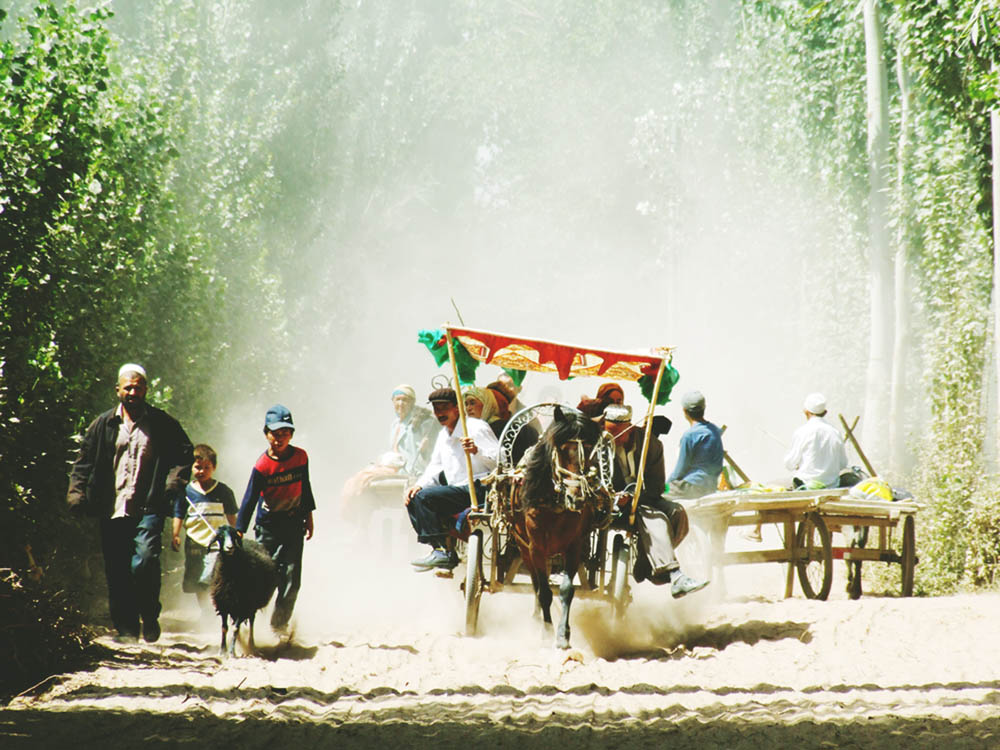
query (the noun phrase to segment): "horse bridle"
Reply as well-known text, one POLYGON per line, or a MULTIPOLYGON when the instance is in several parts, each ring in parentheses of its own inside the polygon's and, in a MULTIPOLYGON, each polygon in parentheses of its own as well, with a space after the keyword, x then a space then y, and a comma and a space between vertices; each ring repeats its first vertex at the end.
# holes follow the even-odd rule
POLYGON ((571 511, 579 511, 585 503, 606 493, 601 481, 599 465, 601 453, 605 450, 609 437, 606 432, 596 441, 588 455, 583 439, 574 438, 552 448, 552 480, 561 505, 571 511), (560 458, 560 449, 568 443, 576 443, 578 465, 582 466, 591 465, 586 474, 577 473, 562 466, 560 458), (580 460, 585 456, 587 460, 580 460))

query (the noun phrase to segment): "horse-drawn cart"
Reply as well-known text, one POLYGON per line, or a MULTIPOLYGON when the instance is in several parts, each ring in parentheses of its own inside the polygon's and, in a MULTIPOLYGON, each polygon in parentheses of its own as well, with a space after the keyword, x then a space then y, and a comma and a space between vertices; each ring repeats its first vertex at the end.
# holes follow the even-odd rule
MULTIPOLYGON (((501 433, 498 467, 489 479, 486 505, 480 508, 473 492, 462 535, 466 540, 466 567, 463 585, 466 607, 466 634, 476 634, 482 594, 521 590, 535 592, 547 626, 551 626, 548 607, 552 597, 550 575, 562 573, 562 580, 557 586, 564 610, 557 635, 559 646, 568 646, 568 611, 573 595, 601 598, 612 603, 616 613, 622 614, 631 599, 629 581, 636 502, 619 509, 612 488, 614 446, 612 438, 570 406, 548 402, 524 408, 514 415, 501 433), (514 445, 521 430, 530 423, 548 425, 546 433, 518 466, 513 459, 514 445), (534 507, 528 498, 532 485, 531 472, 540 462, 546 466, 544 480, 552 497, 549 505, 534 507), (544 543, 533 535, 540 514, 545 514, 544 543), (579 574, 579 589, 574 589, 572 581, 579 574), (521 573, 530 572, 530 583, 521 573), (565 536, 565 545, 556 541, 565 536)), ((651 400, 646 420, 650 424, 659 395, 668 393, 674 379, 664 380, 664 371, 676 374, 668 365, 670 349, 658 349, 643 353, 602 350, 470 329, 446 326, 439 339, 436 332, 424 342, 446 344, 456 382, 462 382, 456 360, 454 340, 477 362, 497 365, 509 370, 554 373, 561 378, 592 376, 621 381, 638 381, 651 400)), ((651 430, 647 430, 634 495, 639 498, 651 430)), ((459 398, 459 407, 464 430, 465 415, 459 398)))
MULTIPOLYGON (((464 589, 466 604, 466 635, 473 635, 477 632, 479 605, 483 593, 514 592, 536 593, 531 580, 523 576, 522 559, 517 543, 516 516, 521 510, 519 506, 520 487, 523 482, 523 470, 512 461, 513 444, 520 429, 534 420, 551 418, 556 407, 568 408, 564 405, 549 402, 524 408, 512 418, 501 435, 498 467, 490 481, 486 507, 469 512, 464 589)), ((597 597, 611 601, 617 614, 623 612, 630 598, 628 577, 630 555, 626 531, 612 531, 611 525, 618 517, 611 505, 609 492, 606 501, 595 515, 594 524, 588 532, 582 563, 578 571, 580 587, 576 594, 586 598, 597 597), (612 536, 612 555, 608 557, 608 537, 612 536)), ((613 455, 610 441, 605 441, 595 454, 600 486, 610 488, 613 455)), ((549 559, 549 573, 556 573, 564 561, 558 556, 549 559)))
POLYGON ((831 591, 834 559, 842 559, 849 563, 849 592, 852 599, 861 596, 861 562, 869 561, 899 564, 901 569, 901 592, 904 597, 912 595, 915 564, 915 518, 921 504, 911 501, 888 501, 853 498, 846 488, 776 492, 736 490, 711 494, 687 504, 693 527, 699 529, 708 565, 718 571, 725 565, 778 562, 787 564, 785 597, 792 596, 795 572, 805 597, 825 600, 831 591), (777 524, 782 542, 781 548, 725 552, 725 545, 728 528, 777 524), (831 539, 834 532, 841 532, 848 541, 847 546, 833 546, 831 539), (894 549, 892 533, 902 523, 900 551, 894 549), (867 548, 870 528, 878 528, 877 545, 867 548))

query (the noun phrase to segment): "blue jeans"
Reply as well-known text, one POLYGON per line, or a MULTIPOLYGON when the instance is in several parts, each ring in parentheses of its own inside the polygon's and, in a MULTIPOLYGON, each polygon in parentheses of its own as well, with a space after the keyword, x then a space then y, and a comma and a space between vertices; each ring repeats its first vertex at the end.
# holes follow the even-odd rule
POLYGON ((108 586, 110 615, 115 628, 121 635, 138 636, 140 617, 147 625, 157 622, 161 607, 159 599, 161 579, 160 557, 162 546, 163 517, 157 514, 148 514, 141 517, 127 517, 101 520, 100 527, 102 549, 108 586))
MULTIPOLYGON (((439 546, 443 545, 452 517, 470 506, 470 496, 468 486, 432 485, 418 491, 406 507, 413 527, 417 534, 419 542, 439 546)), ((485 489, 477 479, 474 485, 481 508, 486 494, 485 489)))

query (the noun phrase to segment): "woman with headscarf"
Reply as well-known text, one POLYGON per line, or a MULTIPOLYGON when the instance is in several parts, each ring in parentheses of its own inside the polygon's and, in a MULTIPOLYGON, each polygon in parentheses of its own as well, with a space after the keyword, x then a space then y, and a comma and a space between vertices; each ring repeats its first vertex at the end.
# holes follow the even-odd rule
POLYGON ((390 428, 390 453, 394 453, 398 456, 394 460, 387 454, 382 457, 387 460, 378 462, 385 464, 397 464, 402 459, 401 471, 409 476, 419 476, 428 462, 439 426, 429 409, 415 405, 415 391, 411 386, 403 384, 396 387, 391 394, 396 417, 390 428))
MULTIPOLYGON (((499 440, 504 429, 512 417, 508 400, 503 390, 495 388, 493 383, 483 389, 478 389, 488 402, 491 398, 495 405, 496 413, 488 423, 499 440)), ((511 450, 512 461, 516 465, 527 450, 537 442, 539 433, 533 426, 534 420, 520 428, 511 450)))
POLYGON ((352 499, 358 497, 376 481, 389 478, 410 479, 420 475, 428 462, 439 426, 429 409, 415 405, 415 390, 410 385, 402 384, 394 388, 391 395, 395 417, 389 431, 389 451, 381 455, 376 461, 347 480, 342 491, 341 502, 345 508, 352 499))
POLYGON ((469 385, 462 388, 466 411, 467 415, 488 422, 495 433, 499 437, 497 430, 493 425, 499 418, 496 399, 493 391, 486 389, 481 389, 473 385, 469 385))
POLYGON ((620 405, 624 404, 624 392, 622 388, 618 383, 613 382, 609 382, 601 385, 597 391, 596 398, 602 405, 602 409, 611 404, 615 404, 620 405))

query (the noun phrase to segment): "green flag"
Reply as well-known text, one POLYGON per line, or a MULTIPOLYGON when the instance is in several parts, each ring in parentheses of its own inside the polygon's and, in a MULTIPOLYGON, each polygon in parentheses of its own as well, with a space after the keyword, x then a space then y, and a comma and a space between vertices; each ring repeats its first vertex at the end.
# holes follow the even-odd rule
MULTIPOLYGON (((436 364, 440 367, 449 359, 446 344, 446 332, 441 329, 421 329, 418 333, 418 342, 426 346, 435 360, 436 364)), ((459 386, 474 384, 476 371, 479 365, 478 361, 472 357, 457 338, 453 338, 453 348, 459 380, 459 386)))

